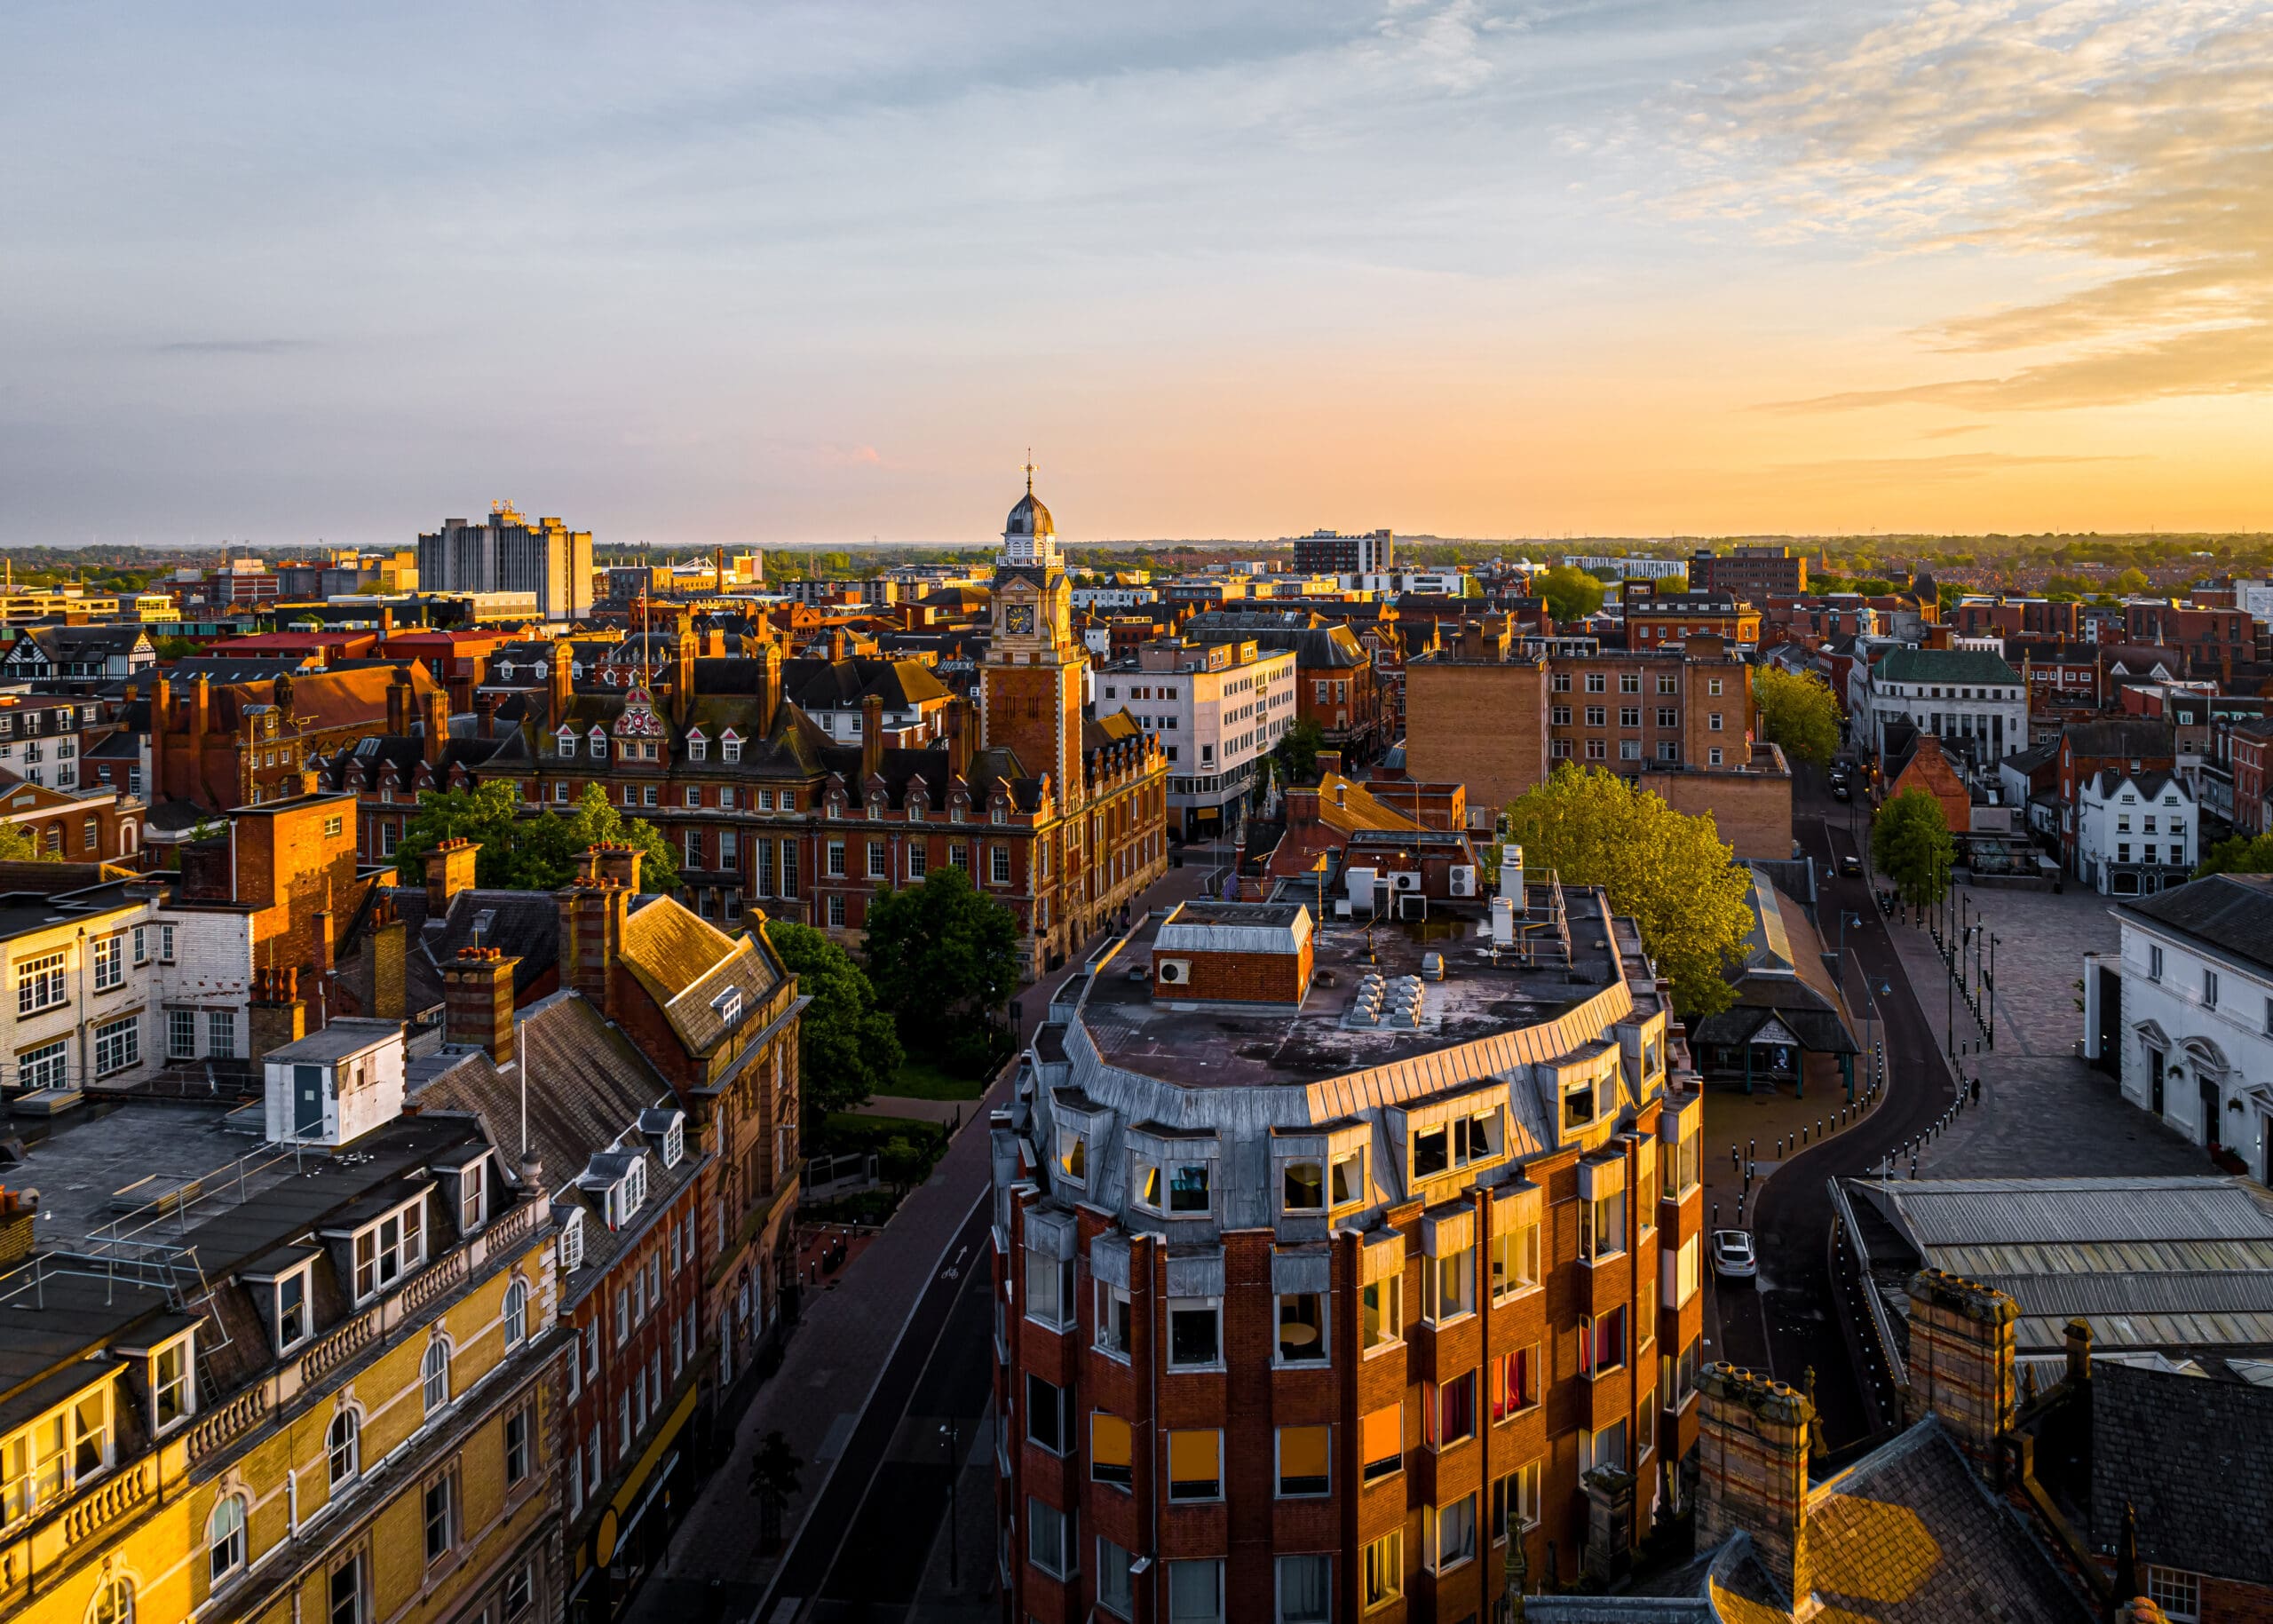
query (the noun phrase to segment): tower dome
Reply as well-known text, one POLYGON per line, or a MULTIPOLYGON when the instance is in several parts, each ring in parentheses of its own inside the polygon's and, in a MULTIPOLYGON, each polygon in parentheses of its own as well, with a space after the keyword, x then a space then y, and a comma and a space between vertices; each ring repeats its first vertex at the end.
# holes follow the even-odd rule
POLYGON ((1006 523, 1005 535, 1010 536, 1039 536, 1054 535, 1054 523, 1048 509, 1033 495, 1030 482, 1027 492, 1010 511, 1006 523))

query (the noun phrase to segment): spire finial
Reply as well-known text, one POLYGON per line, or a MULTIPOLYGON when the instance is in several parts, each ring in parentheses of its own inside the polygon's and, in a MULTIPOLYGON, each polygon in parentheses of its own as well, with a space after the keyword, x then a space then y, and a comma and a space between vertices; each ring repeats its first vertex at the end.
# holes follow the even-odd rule
POLYGON ((1032 496, 1034 489, 1034 476, 1036 471, 1036 466, 1032 460, 1031 446, 1027 453, 1027 461, 1024 467, 1026 479, 1026 495, 1032 496))

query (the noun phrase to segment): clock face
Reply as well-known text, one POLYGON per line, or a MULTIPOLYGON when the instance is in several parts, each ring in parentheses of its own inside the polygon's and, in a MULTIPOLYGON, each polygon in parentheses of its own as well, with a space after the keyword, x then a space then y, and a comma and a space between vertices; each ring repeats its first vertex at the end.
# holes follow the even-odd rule
POLYGON ((1034 630, 1035 612, 1033 605, 1012 605, 1007 607, 1006 630, 1014 635, 1031 635, 1034 630))

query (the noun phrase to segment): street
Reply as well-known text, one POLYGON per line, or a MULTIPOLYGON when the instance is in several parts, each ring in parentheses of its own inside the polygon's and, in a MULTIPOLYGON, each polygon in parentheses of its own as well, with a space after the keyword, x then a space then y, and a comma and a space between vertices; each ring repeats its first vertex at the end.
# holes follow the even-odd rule
POLYGON ((1869 878, 1840 878, 1836 859, 1858 851, 1848 805, 1831 798, 1816 774, 1805 773, 1794 786, 1794 834, 1820 867, 1818 915, 1829 921, 1839 909, 1862 917, 1845 932, 1877 994, 1889 1070, 1886 1097, 1859 1124, 1790 1156, 1757 1195, 1751 1222, 1761 1265, 1757 1282, 1714 1282, 1720 1329, 1713 1357, 1758 1369, 1798 1387, 1810 1368, 1816 1373, 1818 1406, 1827 1446, 1834 1449, 1869 1432, 1868 1418, 1833 1304, 1826 1248, 1832 1215, 1826 1181, 1867 1171, 1891 1150, 1920 1134, 1950 1106, 1955 1084, 1943 1057, 1943 1010, 1926 1008, 1909 984, 1886 920, 1879 912, 1869 878))

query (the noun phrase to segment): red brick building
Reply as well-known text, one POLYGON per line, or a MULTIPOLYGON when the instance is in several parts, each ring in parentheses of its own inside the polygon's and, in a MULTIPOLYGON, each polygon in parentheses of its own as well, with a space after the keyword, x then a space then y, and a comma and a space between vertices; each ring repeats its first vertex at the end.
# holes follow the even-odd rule
POLYGON ((2266 633, 2247 612, 2231 608, 2204 608, 2174 603, 2130 601, 2124 606, 2124 643, 2154 645, 2181 652, 2187 662, 2186 675, 2207 677, 2267 659, 2266 633))
POLYGON ((2252 836, 2273 831, 2273 803, 2268 803, 2268 747, 2273 747, 2273 721, 2261 721, 2234 726, 2229 735, 2233 788, 2233 823, 2237 832, 2252 836))
POLYGON ((2126 717, 2073 724, 2063 729, 2058 741, 2057 789, 2060 805, 2061 854, 2064 867, 2074 868, 2079 829, 2079 812, 2083 784, 2104 771, 2131 774, 2174 771, 2177 751, 2173 731, 2166 722, 2147 718, 2126 717))
POLYGON ((1683 647, 1691 637, 1714 636, 1729 645, 1754 647, 1761 642, 1762 615, 1751 603, 1723 591, 1695 590, 1680 593, 1660 593, 1628 600, 1624 608, 1628 647, 1634 650, 1683 647))
POLYGON ((382 667, 277 677, 269 683, 216 684, 194 672, 186 679, 159 674, 150 683, 149 742, 151 780, 147 799, 154 807, 169 799, 210 812, 242 806, 298 792, 300 772, 317 760, 336 760, 363 739, 384 733, 408 733, 409 715, 440 718, 440 732, 447 733, 447 698, 422 667, 401 673, 382 667))
POLYGON ((1298 880, 1263 904, 1210 903, 1143 926, 1092 971, 1080 1012, 1042 1028, 1027 1059, 1033 1080, 994 1128, 997 1208, 1005 1242, 995 1277, 1006 1467, 1000 1491, 1009 1617, 1061 1624, 1097 1617, 1489 1618, 1502 1590, 1511 1525, 1534 1576, 1556 1549, 1566 1580, 1580 1546, 1610 1562, 1691 1494, 1702 1311, 1701 1105, 1631 922, 1612 917, 1601 894, 1513 881, 1508 899, 1468 905, 1524 949, 1424 982, 1418 934, 1311 917, 1298 880), (1296 1013, 1284 1002, 1308 947, 1311 995, 1296 1013), (1535 1021, 1497 1016, 1510 997, 1540 1002, 1535 1021), (1217 998, 1184 996, 1204 965, 1217 998))

